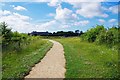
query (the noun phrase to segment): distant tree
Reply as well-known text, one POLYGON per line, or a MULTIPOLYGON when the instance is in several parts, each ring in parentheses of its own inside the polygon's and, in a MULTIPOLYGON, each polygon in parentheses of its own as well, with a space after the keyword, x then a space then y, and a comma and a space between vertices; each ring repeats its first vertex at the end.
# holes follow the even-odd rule
POLYGON ((79 30, 75 30, 75 33, 80 33, 80 31, 79 30))

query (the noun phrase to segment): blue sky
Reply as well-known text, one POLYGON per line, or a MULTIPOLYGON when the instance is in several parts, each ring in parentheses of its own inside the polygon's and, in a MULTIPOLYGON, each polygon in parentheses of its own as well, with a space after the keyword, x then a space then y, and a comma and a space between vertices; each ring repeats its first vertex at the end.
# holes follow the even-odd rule
POLYGON ((118 25, 118 2, 68 2, 62 2, 56 1, 58 2, 4 2, 0 3, 1 8, 0 13, 0 22, 6 21, 4 22, 8 23, 9 27, 11 27, 13 31, 17 31, 21 32, 26 33, 34 31, 47 31, 51 32, 64 30, 65 31, 73 31, 78 29, 79 30, 85 31, 93 27, 98 24, 99 25, 105 25, 105 27, 111 27, 114 25, 118 25))

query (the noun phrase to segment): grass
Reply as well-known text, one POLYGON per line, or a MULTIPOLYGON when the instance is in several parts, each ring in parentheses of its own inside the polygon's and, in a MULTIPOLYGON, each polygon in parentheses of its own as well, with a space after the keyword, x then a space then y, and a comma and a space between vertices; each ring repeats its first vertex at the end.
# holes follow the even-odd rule
MULTIPOLYGON (((2 49, 1 44, 0 47, 0 69, 2 69, 2 49)), ((0 80, 2 79, 2 70, 0 72, 0 80)))
POLYGON ((83 42, 79 39, 81 38, 64 38, 60 39, 54 39, 60 42, 64 47, 66 62, 66 70, 67 70, 65 75, 67 79, 68 78, 117 78, 118 76, 118 51, 113 49, 108 48, 105 46, 101 45, 97 45, 93 43, 83 42))
POLYGON ((8 53, 7 51, 7 53, 3 53, 2 58, 2 75, 3 79, 10 78, 24 78, 25 75, 27 75, 31 68, 32 67, 42 59, 45 55, 47 51, 51 48, 52 44, 51 42, 45 40, 37 39, 38 40, 33 40, 35 41, 31 42, 31 44, 25 47, 20 51, 19 52, 13 51, 8 53))

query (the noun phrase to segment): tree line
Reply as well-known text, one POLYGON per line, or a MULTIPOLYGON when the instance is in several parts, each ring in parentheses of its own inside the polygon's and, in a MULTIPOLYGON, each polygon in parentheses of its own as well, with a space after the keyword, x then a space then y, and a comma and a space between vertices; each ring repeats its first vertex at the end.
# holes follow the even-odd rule
POLYGON ((79 35, 83 34, 83 32, 78 30, 75 30, 75 32, 71 31, 65 31, 67 32, 63 31, 59 31, 55 32, 52 33, 47 31, 45 32, 38 32, 34 31, 30 33, 28 33, 28 35, 37 36, 49 36, 47 37, 52 36, 61 36, 66 37, 77 36, 81 36, 79 35))
POLYGON ((55 32, 49 34, 49 36, 62 36, 66 37, 75 36, 81 36, 79 35, 83 34, 83 32, 78 30, 75 30, 75 32, 71 31, 65 31, 67 32, 63 31, 59 31, 55 32))

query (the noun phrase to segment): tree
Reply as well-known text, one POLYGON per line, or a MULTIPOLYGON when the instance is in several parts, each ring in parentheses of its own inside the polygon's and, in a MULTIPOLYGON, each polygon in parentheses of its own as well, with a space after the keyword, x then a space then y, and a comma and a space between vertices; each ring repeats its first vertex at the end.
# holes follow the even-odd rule
POLYGON ((75 30, 75 33, 80 33, 80 31, 79 30, 75 30))
POLYGON ((1 22, 3 23, 0 23, 0 30, 1 34, 0 35, 2 38, 2 43, 4 44, 8 44, 10 41, 12 37, 12 32, 10 28, 8 28, 8 26, 5 22, 1 22))

